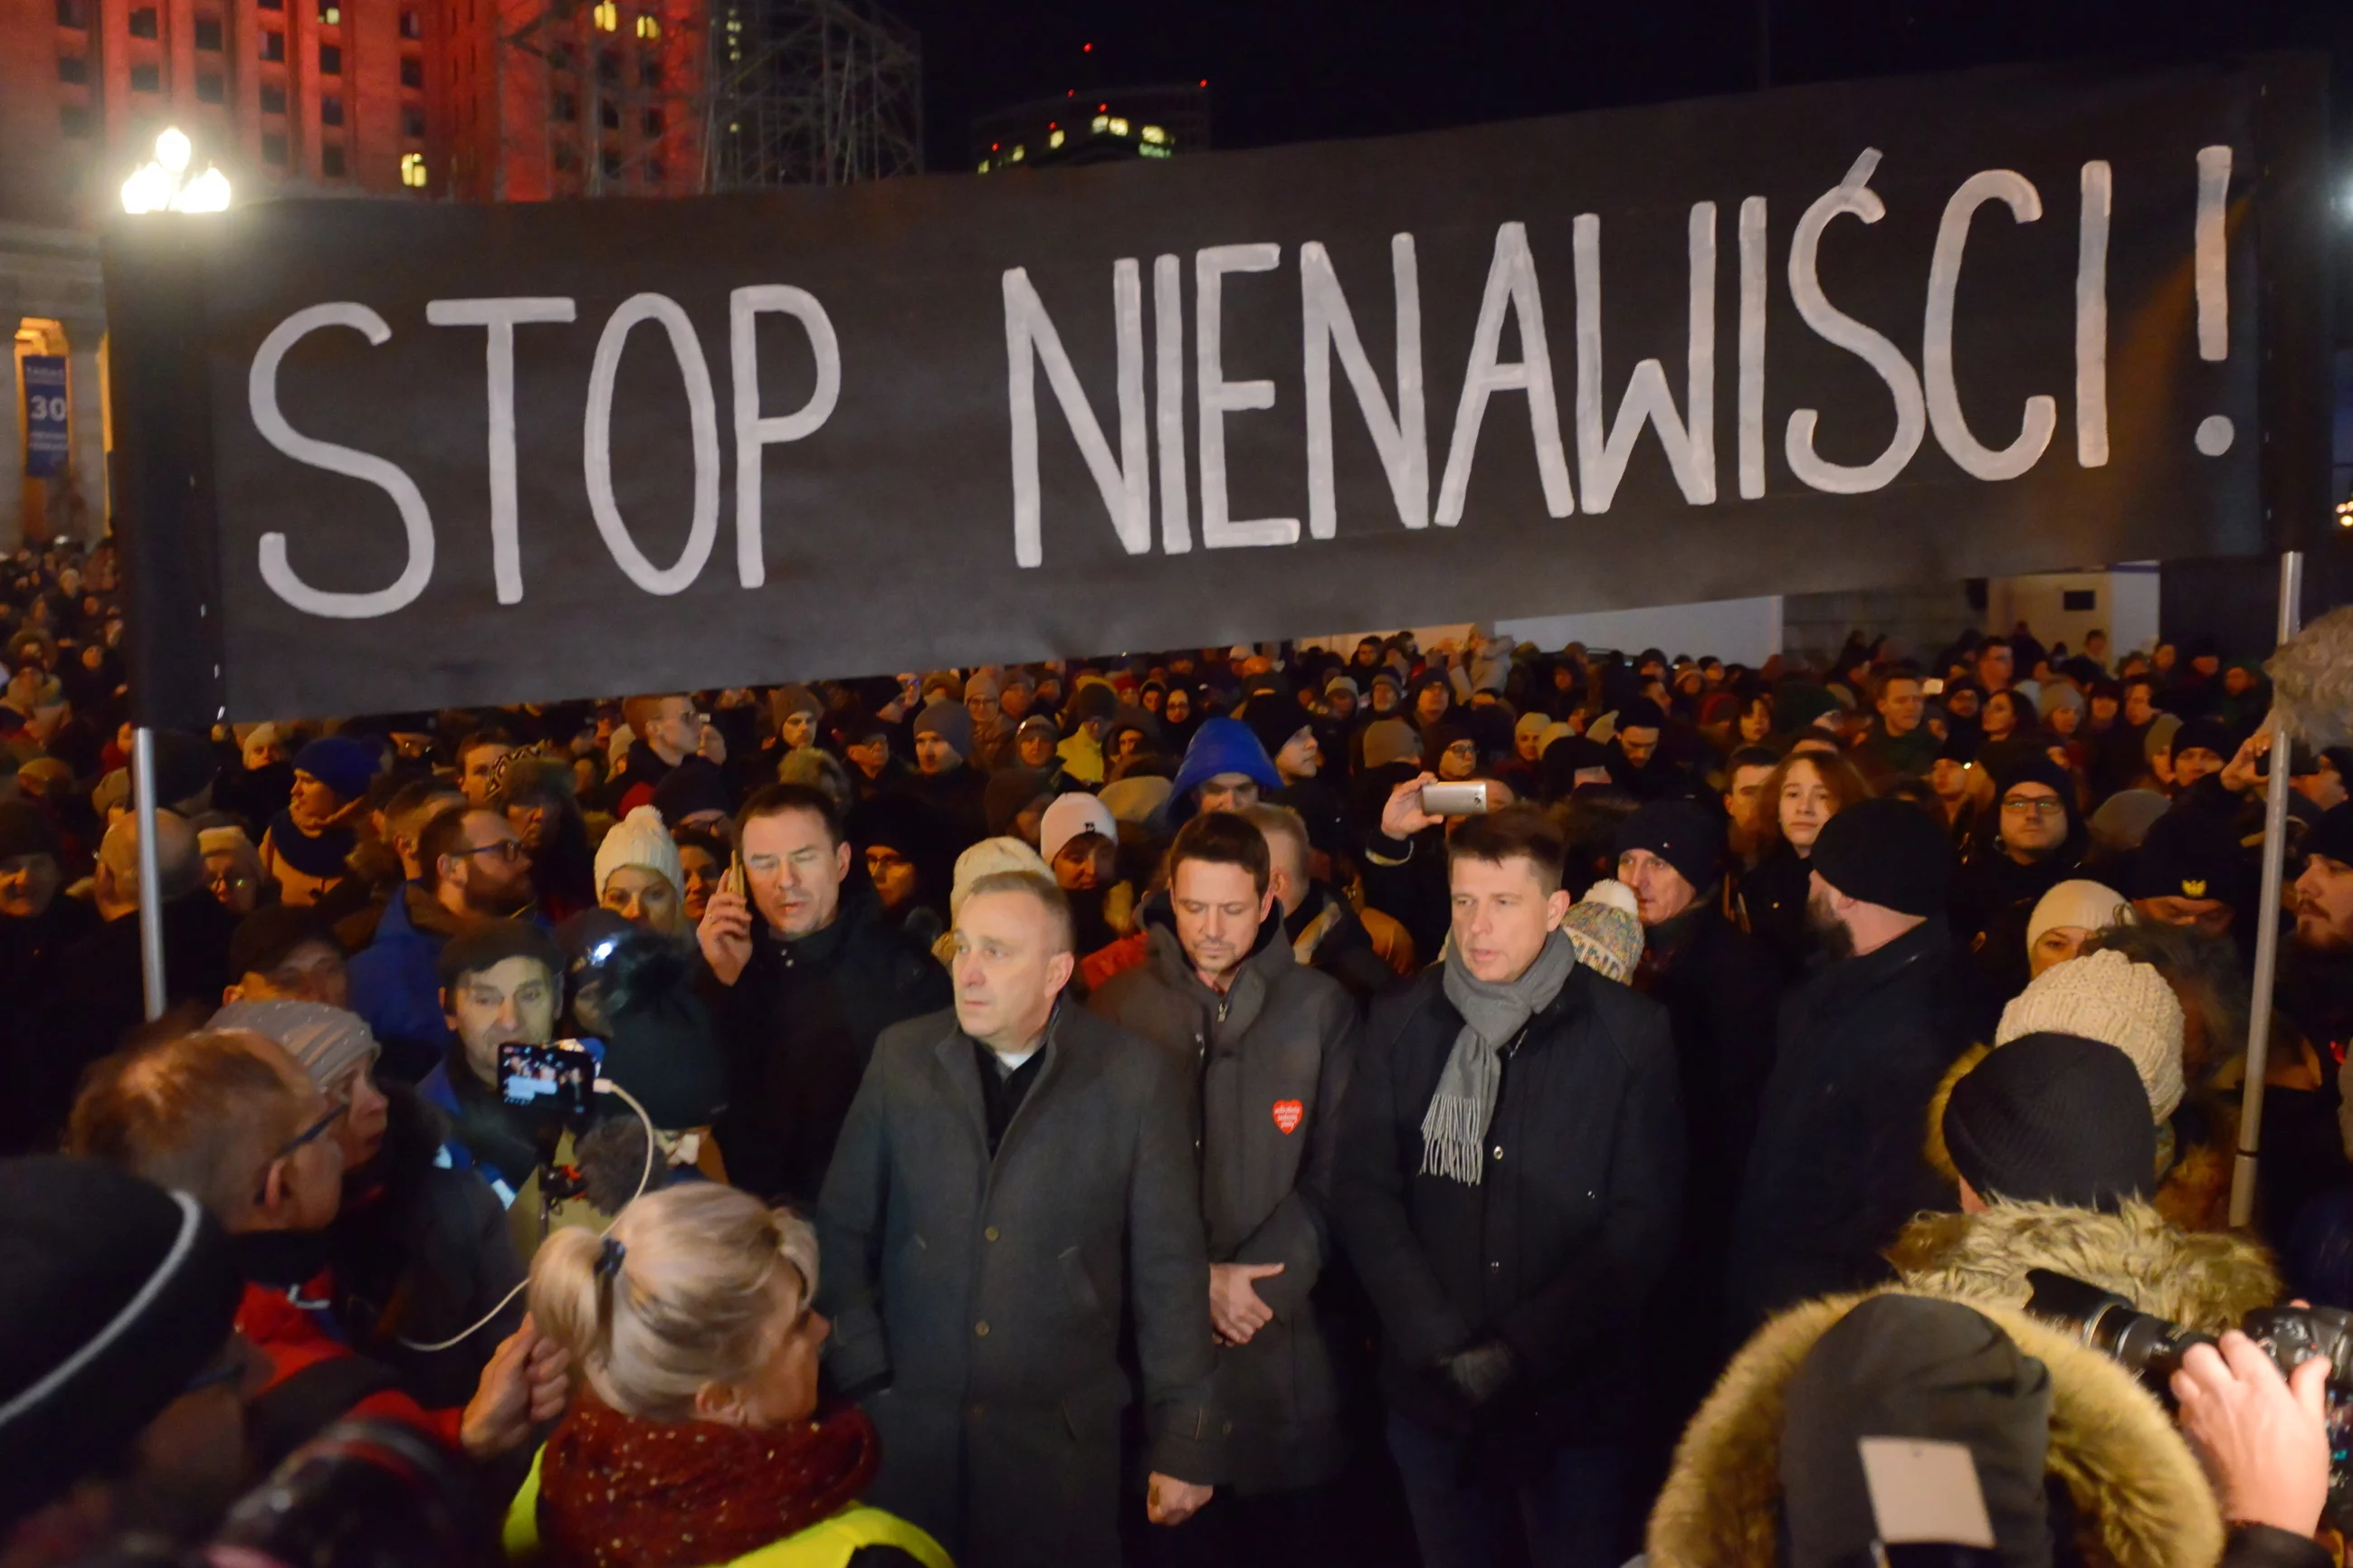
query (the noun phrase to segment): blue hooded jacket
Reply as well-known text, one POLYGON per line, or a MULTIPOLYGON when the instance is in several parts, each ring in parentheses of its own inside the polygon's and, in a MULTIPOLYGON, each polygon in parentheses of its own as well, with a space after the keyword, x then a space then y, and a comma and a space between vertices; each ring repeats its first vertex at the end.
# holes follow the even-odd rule
POLYGON ((1173 829, 1198 811, 1191 794, 1196 787, 1222 773, 1243 773, 1259 784, 1262 791, 1270 795, 1285 787, 1261 742, 1241 720, 1220 716, 1204 721, 1188 745, 1165 808, 1165 823, 1173 829))

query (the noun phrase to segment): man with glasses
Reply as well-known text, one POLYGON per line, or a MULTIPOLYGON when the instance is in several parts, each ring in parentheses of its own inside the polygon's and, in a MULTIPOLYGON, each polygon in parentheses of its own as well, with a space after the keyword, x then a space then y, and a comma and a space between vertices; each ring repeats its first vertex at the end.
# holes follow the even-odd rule
POLYGON ((533 913, 533 889, 529 862, 518 835, 502 812, 486 808, 443 811, 421 830, 417 857, 421 874, 388 903, 371 945, 350 963, 350 1003, 385 1046, 394 1076, 412 1080, 438 1059, 446 1033, 437 964, 443 947, 459 931, 486 920, 529 917, 533 913))
POLYGON ((336 1133, 353 1105, 319 1089, 283 1047, 252 1031, 210 1030, 111 1057, 94 1070, 75 1106, 69 1134, 69 1152, 115 1165, 195 1199, 231 1236, 245 1284, 236 1317, 238 1331, 269 1362, 267 1380, 248 1414, 247 1429, 262 1464, 269 1465, 337 1418, 378 1417, 407 1423, 480 1460, 512 1451, 529 1439, 533 1421, 553 1418, 569 1390, 560 1354, 525 1330, 499 1347, 464 1408, 427 1410, 402 1386, 394 1369, 355 1355, 333 1308, 334 1288, 325 1235, 343 1202, 343 1147, 336 1133))
POLYGON ((2042 754, 2031 754, 2013 761, 1996 775, 1996 805, 1964 848, 1950 905, 1956 936, 1973 952, 1993 992, 2005 999, 2021 992, 2030 980, 2026 932, 2035 905, 2054 885, 2079 874, 2088 845, 2088 833, 2075 808, 2076 784, 2070 772, 2042 754))

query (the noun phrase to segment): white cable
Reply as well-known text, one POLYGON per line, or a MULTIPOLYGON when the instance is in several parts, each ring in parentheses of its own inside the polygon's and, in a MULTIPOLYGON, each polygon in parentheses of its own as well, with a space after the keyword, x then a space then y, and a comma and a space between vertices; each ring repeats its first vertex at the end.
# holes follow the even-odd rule
MULTIPOLYGON (((395 1342, 410 1351, 421 1353, 435 1353, 455 1348, 498 1319, 513 1300, 526 1289, 530 1279, 527 1275, 485 1316, 452 1338, 437 1343, 421 1344, 402 1336, 395 1336, 395 1342)), ((638 1187, 629 1202, 644 1195, 650 1184, 656 1133, 648 1112, 635 1097, 610 1079, 599 1079, 593 1087, 598 1092, 610 1092, 624 1102, 638 1116, 646 1132, 646 1156, 638 1187)), ((611 1229, 610 1223, 597 1233, 600 1238, 611 1229)))

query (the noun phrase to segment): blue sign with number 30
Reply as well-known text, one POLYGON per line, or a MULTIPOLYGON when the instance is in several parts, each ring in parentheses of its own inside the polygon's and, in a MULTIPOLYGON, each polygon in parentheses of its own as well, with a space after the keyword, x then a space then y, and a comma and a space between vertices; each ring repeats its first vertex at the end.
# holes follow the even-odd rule
POLYGON ((20 361, 26 420, 25 471, 28 477, 52 478, 67 472, 69 451, 69 421, 66 358, 54 355, 26 355, 20 361))

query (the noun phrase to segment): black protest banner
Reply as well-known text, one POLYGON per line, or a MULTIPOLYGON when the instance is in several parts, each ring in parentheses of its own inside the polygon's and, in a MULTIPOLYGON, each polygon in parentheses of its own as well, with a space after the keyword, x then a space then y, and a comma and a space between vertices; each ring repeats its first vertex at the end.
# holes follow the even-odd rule
POLYGON ((2277 547, 2281 496, 2312 491, 2322 425, 2320 86, 2308 61, 2156 74, 2026 71, 1845 85, 1378 141, 694 201, 483 206, 312 201, 120 226, 108 248, 119 426, 142 633, 135 672, 149 718, 176 721, 537 700, 1262 637, 1312 630, 1880 584, 2277 547))

